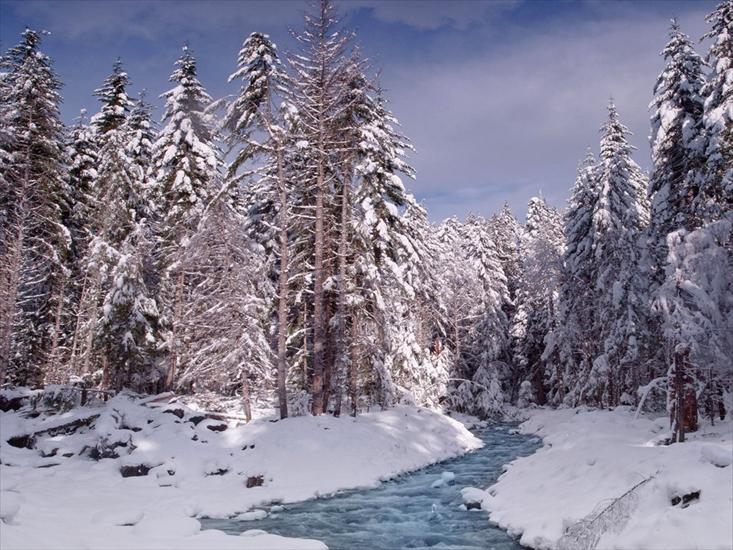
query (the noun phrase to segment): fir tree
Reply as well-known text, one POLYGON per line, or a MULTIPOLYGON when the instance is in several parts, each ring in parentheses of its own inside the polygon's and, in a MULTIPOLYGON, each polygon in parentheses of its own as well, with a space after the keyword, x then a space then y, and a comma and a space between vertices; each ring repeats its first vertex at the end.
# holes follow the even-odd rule
POLYGON ((341 110, 347 89, 341 76, 347 70, 348 60, 346 54, 351 35, 336 31, 339 23, 334 5, 328 0, 322 0, 314 6, 313 12, 305 15, 305 30, 296 37, 302 50, 289 58, 294 74, 294 105, 299 114, 301 139, 310 149, 305 182, 310 189, 312 200, 310 213, 313 218, 312 273, 313 300, 312 323, 312 352, 310 386, 312 397, 312 413, 318 415, 326 412, 333 361, 328 348, 329 316, 325 284, 330 274, 331 265, 328 242, 332 237, 328 234, 327 227, 338 227, 337 222, 331 224, 328 218, 336 201, 338 185, 337 174, 333 174, 331 161, 343 145, 340 141, 341 110))
POLYGON ((116 253, 116 262, 110 273, 109 289, 105 297, 96 337, 103 352, 106 380, 106 385, 118 391, 125 387, 141 392, 156 391, 160 386, 159 381, 162 375, 156 368, 156 357, 159 344, 159 315, 156 302, 151 297, 145 282, 143 262, 144 252, 150 250, 150 243, 146 241, 145 231, 141 224, 136 224, 133 230, 125 239, 116 253))
POLYGON ((624 400, 629 400, 638 387, 641 377, 639 365, 645 355, 639 344, 644 334, 647 296, 637 269, 641 254, 640 237, 648 222, 648 206, 646 197, 647 181, 645 175, 631 157, 632 147, 627 140, 628 130, 619 120, 615 105, 611 102, 609 106, 609 118, 602 128, 601 151, 601 165, 599 169, 599 195, 593 215, 594 259, 597 269, 595 284, 596 299, 593 303, 599 316, 596 327, 598 340, 602 343, 601 354, 595 358, 589 377, 583 389, 584 401, 613 406, 624 400))
POLYGON ((706 221, 713 221, 719 219, 733 207, 733 87, 731 83, 733 79, 733 0, 724 0, 706 19, 712 26, 711 30, 704 36, 712 41, 707 57, 707 62, 711 69, 706 85, 702 91, 705 98, 703 121, 706 130, 705 169, 695 207, 699 217, 706 221))
POLYGON ((564 248, 558 293, 558 322, 548 338, 543 358, 554 356, 548 380, 549 389, 548 402, 557 405, 564 403, 577 405, 579 397, 578 391, 583 387, 577 382, 588 377, 593 359, 598 355, 597 340, 593 335, 596 318, 594 307, 596 296, 595 282, 597 274, 597 267, 594 253, 595 239, 593 216, 600 193, 599 167, 590 149, 578 169, 578 175, 565 211, 563 222, 564 248))
POLYGON ((7 376, 16 384, 39 385, 44 379, 44 370, 51 371, 58 366, 61 331, 61 316, 68 273, 65 265, 70 245, 69 232, 63 224, 63 212, 68 208, 69 194, 65 176, 65 158, 63 148, 63 128, 59 114, 61 84, 52 69, 50 59, 39 48, 41 37, 36 31, 25 29, 20 44, 9 50, 6 61, 8 72, 2 79, 6 94, 2 100, 3 122, 10 134, 10 139, 2 140, 3 152, 3 212, 0 230, 0 250, 4 259, 0 278, 0 323, 0 380, 7 376))
POLYGON ((242 80, 242 86, 236 99, 230 104, 223 122, 229 148, 238 148, 235 159, 228 168, 228 180, 237 182, 237 172, 248 163, 264 158, 264 165, 259 171, 261 178, 247 193, 247 207, 251 214, 253 235, 276 262, 277 290, 277 378, 280 418, 288 417, 286 383, 288 372, 289 303, 290 295, 289 283, 291 238, 289 234, 292 224, 290 215, 291 183, 287 175, 287 148, 292 145, 292 133, 285 131, 294 127, 285 120, 286 105, 279 109, 277 104, 288 92, 289 81, 280 61, 276 46, 266 34, 252 33, 243 44, 237 59, 237 69, 228 80, 242 80), (258 129, 264 133, 265 139, 255 140, 253 135, 258 129), (277 246, 270 245, 277 239, 277 246), (273 234, 276 227, 277 237, 273 234))
POLYGON ((515 338, 514 361, 515 376, 512 385, 512 395, 516 397, 521 381, 530 380, 538 403, 542 405, 546 399, 546 368, 552 356, 543 356, 546 338, 556 328, 557 294, 562 264, 563 238, 560 215, 541 198, 533 198, 529 202, 525 227, 520 240, 520 251, 521 271, 517 294, 517 308, 511 333, 515 338))
POLYGON ((188 265, 196 282, 183 306, 181 321, 181 338, 185 343, 183 363, 185 367, 177 381, 178 387, 182 389, 192 387, 196 390, 213 390, 227 395, 237 390, 241 393, 245 415, 251 420, 251 395, 254 390, 262 390, 272 382, 273 356, 268 339, 269 308, 266 299, 272 292, 262 256, 252 252, 240 215, 226 201, 218 200, 208 209, 185 250, 183 263, 188 265))
POLYGON ((177 259, 188 242, 212 197, 212 192, 219 176, 221 160, 214 142, 215 134, 209 116, 204 112, 212 100, 198 80, 196 61, 189 48, 185 46, 170 79, 176 86, 161 96, 167 101, 163 118, 164 126, 153 148, 152 173, 153 195, 157 209, 157 234, 159 253, 159 268, 163 281, 163 303, 169 326, 169 364, 166 385, 172 388, 179 366, 179 325, 187 287, 185 269, 177 259))
POLYGON ((126 90, 130 83, 128 75, 123 69, 122 61, 118 59, 113 66, 113 71, 105 80, 102 86, 95 91, 94 95, 98 98, 102 105, 100 112, 93 116, 91 122, 100 141, 104 141, 104 136, 110 132, 119 129, 124 123, 132 105, 126 90))
POLYGON ((704 62, 695 52, 689 37, 682 33, 677 22, 673 20, 668 43, 662 53, 667 64, 658 78, 654 91, 654 99, 650 106, 653 112, 651 143, 654 168, 650 180, 651 214, 651 243, 655 266, 658 273, 654 278, 658 286, 666 258, 666 234, 683 227, 689 229, 698 225, 699 221, 693 209, 693 202, 697 196, 700 174, 705 161, 702 155, 704 142, 702 89, 705 83, 702 73, 704 62))

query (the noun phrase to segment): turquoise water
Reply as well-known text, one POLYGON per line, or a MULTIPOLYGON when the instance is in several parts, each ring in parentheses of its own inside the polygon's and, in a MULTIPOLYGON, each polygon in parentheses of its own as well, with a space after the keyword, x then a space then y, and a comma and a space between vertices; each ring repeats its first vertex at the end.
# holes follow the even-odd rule
POLYGON ((536 438, 514 433, 511 426, 497 425, 473 431, 486 443, 483 448, 467 454, 385 482, 377 488, 345 491, 334 496, 285 505, 283 510, 271 513, 267 518, 255 521, 240 521, 232 519, 201 519, 202 527, 218 529, 235 535, 249 529, 259 529, 284 536, 322 540, 332 550, 389 550, 406 548, 506 550, 523 548, 515 539, 489 522, 485 512, 462 510, 460 490, 467 486, 486 488, 494 482, 501 473, 503 465, 517 457, 530 454, 538 448, 539 442, 536 438), (431 486, 444 472, 456 474, 452 483, 439 487, 431 486))

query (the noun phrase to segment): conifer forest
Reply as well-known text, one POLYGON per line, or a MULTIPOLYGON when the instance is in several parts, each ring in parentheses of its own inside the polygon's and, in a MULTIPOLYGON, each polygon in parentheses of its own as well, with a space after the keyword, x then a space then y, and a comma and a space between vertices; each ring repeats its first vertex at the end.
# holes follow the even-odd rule
MULTIPOLYGON (((581 118, 584 129, 601 127, 594 142, 574 152, 578 171, 566 174, 564 201, 551 201, 537 187, 525 210, 500 198, 492 211, 473 208, 439 221, 421 198, 420 156, 434 154, 413 145, 369 45, 380 39, 349 24, 356 3, 315 0, 268 6, 293 22, 286 47, 277 45, 266 26, 241 29, 239 51, 216 51, 230 71, 211 82, 195 33, 169 61, 168 90, 158 97, 136 86, 136 71, 149 71, 111 54, 107 71, 76 118, 61 116, 69 78, 54 67, 55 35, 33 27, 3 38, 0 62, 0 525, 0 549, 17 548, 375 548, 727 549, 733 541, 733 0, 716 0, 696 22, 706 34, 692 35, 674 18, 658 37, 658 72, 642 84, 648 95, 623 94, 596 105, 596 119, 581 118), (623 119, 630 104, 648 108, 647 134, 632 135, 623 119)), ((386 2, 370 10, 406 9, 412 18, 443 4, 452 18, 460 7, 439 2, 386 2)), ((669 21, 683 2, 653 6, 669 21)), ((526 8, 537 16, 560 6, 539 2, 526 8)), ((8 18, 22 5, 0 4, 8 18)), ((81 36, 76 47, 95 48, 81 36)), ((228 2, 246 11, 255 4, 228 2)))

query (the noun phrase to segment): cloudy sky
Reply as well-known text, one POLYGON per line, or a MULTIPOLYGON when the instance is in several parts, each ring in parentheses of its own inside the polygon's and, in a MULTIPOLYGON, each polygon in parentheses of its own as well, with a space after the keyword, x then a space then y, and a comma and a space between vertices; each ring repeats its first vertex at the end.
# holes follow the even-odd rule
MULTIPOLYGON (((597 151, 598 133, 609 97, 613 97, 638 149, 637 161, 648 168, 648 107, 652 87, 663 63, 658 54, 665 44, 670 17, 677 16, 684 30, 696 40, 707 30, 703 17, 715 7, 712 1, 510 1, 353 0, 340 3, 345 25, 357 31, 359 43, 380 73, 393 109, 417 149, 411 160, 419 174, 409 187, 427 207, 433 220, 474 212, 489 216, 506 201, 523 217, 528 198, 540 193, 557 206, 563 205, 587 145, 597 151)), ((215 98, 234 92, 238 86, 225 84, 242 41, 253 30, 269 33, 285 51, 293 48, 288 29, 298 29, 306 3, 298 1, 88 0, 0 0, 0 46, 4 49, 15 43, 25 25, 52 32, 43 43, 64 83, 63 117, 70 122, 82 107, 96 113, 97 105, 91 94, 109 72, 113 61, 120 56, 133 82, 133 93, 145 88, 152 99, 168 88, 167 78, 183 43, 187 40, 199 59, 201 80, 215 98)))

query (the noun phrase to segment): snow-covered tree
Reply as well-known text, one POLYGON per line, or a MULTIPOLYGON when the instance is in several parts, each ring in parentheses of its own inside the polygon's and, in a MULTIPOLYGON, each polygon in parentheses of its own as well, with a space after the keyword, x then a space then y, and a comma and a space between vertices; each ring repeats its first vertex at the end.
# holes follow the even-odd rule
POLYGON ((600 354, 595 358, 587 381, 584 386, 582 399, 587 402, 612 406, 631 398, 640 384, 644 353, 639 344, 644 335, 648 296, 638 269, 641 253, 640 236, 648 223, 647 178, 631 157, 632 147, 627 140, 628 130, 619 120, 616 108, 611 101, 608 108, 609 118, 602 128, 599 179, 599 193, 592 221, 594 237, 594 259, 597 271, 595 282, 598 340, 601 344, 600 354))
POLYGON ((271 295, 270 285, 262 257, 252 251, 239 214, 225 200, 217 200, 207 210, 184 253, 183 264, 190 266, 188 270, 194 282, 188 298, 184 303, 181 318, 181 339, 185 344, 182 351, 184 368, 177 381, 177 387, 213 390, 228 394, 237 391, 241 392, 245 413, 251 419, 250 393, 255 389, 262 389, 272 381, 273 356, 268 339, 268 305, 264 297, 271 295))
POLYGON ((327 409, 333 362, 329 347, 329 320, 326 283, 333 268, 332 255, 328 242, 333 237, 327 229, 339 227, 337 221, 330 219, 342 179, 332 170, 336 167, 332 163, 340 154, 342 148, 340 126, 344 97, 348 90, 341 75, 347 70, 349 59, 346 52, 351 35, 337 31, 339 22, 334 5, 328 0, 320 0, 305 17, 305 28, 296 38, 301 47, 297 55, 290 56, 289 61, 293 71, 293 102, 301 121, 299 128, 302 140, 310 150, 307 156, 308 165, 302 182, 309 187, 312 203, 309 207, 313 222, 312 269, 312 311, 310 315, 312 331, 310 390, 312 394, 312 413, 318 415, 327 409))
POLYGON ((137 224, 133 230, 125 239, 118 251, 113 252, 116 262, 110 273, 109 289, 105 296, 96 336, 103 354, 103 370, 107 378, 106 385, 118 391, 125 387, 142 392, 149 392, 159 390, 162 376, 155 365, 159 346, 160 318, 156 302, 151 297, 145 282, 144 267, 141 259, 145 257, 143 251, 149 251, 151 243, 147 242, 146 232, 141 224, 137 224))
POLYGON ((508 316, 514 315, 514 304, 521 271, 519 253, 520 236, 523 230, 506 202, 499 213, 492 215, 489 221, 489 227, 492 239, 496 246, 497 254, 502 266, 506 278, 510 301, 503 307, 508 316))
POLYGON ((164 125, 153 147, 153 155, 151 177, 154 188, 152 192, 157 210, 157 233, 159 253, 159 269, 162 279, 162 293, 163 313, 167 319, 169 330, 168 347, 169 363, 166 385, 173 386, 179 365, 179 324, 188 285, 185 268, 179 260, 182 251, 196 229, 206 207, 212 199, 212 192, 220 175, 221 159, 215 144, 215 132, 210 118, 205 112, 212 100, 198 80, 196 61, 190 49, 185 45, 170 79, 177 86, 161 95, 167 101, 163 118, 164 125))
POLYGON ((95 189, 97 177, 98 159, 98 150, 94 138, 94 134, 91 128, 85 124, 85 110, 82 110, 77 123, 72 129, 69 138, 66 153, 68 160, 68 184, 70 189, 71 203, 66 224, 70 231, 72 240, 71 263, 75 265, 80 265, 86 253, 87 247, 92 235, 92 221, 96 212, 95 197, 95 189))
POLYGON ((733 207, 733 0, 723 0, 706 19, 713 27, 705 36, 712 41, 706 60, 711 69, 702 93, 705 98, 703 121, 706 133, 705 168, 695 206, 699 217, 706 221, 718 220, 733 207))
POLYGON ((223 123, 229 147, 237 151, 228 171, 229 181, 237 182, 244 166, 259 162, 256 172, 260 178, 247 190, 245 204, 249 212, 253 237, 260 243, 275 267, 277 279, 277 334, 276 338, 278 399, 281 419, 288 416, 286 383, 288 372, 288 353, 287 344, 290 328, 289 310, 290 290, 289 286, 292 219, 290 215, 292 195, 291 188, 292 179, 288 177, 287 148, 293 144, 292 121, 286 120, 288 105, 281 102, 287 96, 289 81, 279 58, 276 45, 264 34, 252 33, 244 42, 237 59, 237 69, 228 80, 241 80, 242 85, 238 95, 228 108, 223 123))
POLYGON ((579 397, 578 393, 582 386, 577 382, 587 378, 598 349, 598 342, 594 335, 597 317, 594 307, 596 295, 595 283, 597 270, 594 252, 595 240, 593 217, 600 191, 599 168, 593 155, 589 150, 578 168, 578 174, 566 208, 563 221, 564 247, 563 259, 559 282, 557 311, 558 321, 548 338, 543 358, 553 357, 548 378, 549 391, 548 400, 551 404, 577 404, 579 397))
POLYGON ((529 201, 525 226, 521 236, 519 251, 521 269, 516 297, 517 309, 513 319, 512 334, 514 340, 512 397, 516 396, 522 380, 530 380, 538 403, 545 404, 547 365, 555 359, 552 355, 543 356, 547 336, 556 328, 557 296, 562 267, 563 233, 560 214, 543 199, 535 197, 529 201))
MULTIPOLYGON (((452 407, 460 411, 475 410, 475 384, 471 381, 477 372, 490 373, 499 380, 506 377, 506 373, 499 371, 498 365, 505 365, 501 360, 505 356, 508 340, 508 320, 502 306, 509 299, 504 273, 493 243, 487 220, 471 214, 463 225, 454 218, 445 221, 435 234, 440 246, 440 257, 437 270, 442 294, 439 298, 444 311, 447 340, 455 359, 449 375, 458 381, 450 391, 449 400, 452 407), (471 395, 472 402, 465 401, 471 395)), ((502 402, 504 397, 499 386, 502 402)))
POLYGON ((71 241, 68 229, 63 224, 63 213, 68 207, 69 195, 65 172, 64 137, 59 111, 61 85, 52 68, 50 58, 39 49, 41 37, 36 31, 25 29, 21 43, 9 50, 3 64, 8 68, 3 78, 2 114, 4 129, 10 133, 9 139, 2 139, 3 173, 0 178, 3 183, 2 211, 0 233, 0 319, 0 381, 8 377, 13 383, 35 385, 42 383, 45 370, 50 371, 58 366, 61 331, 61 321, 68 271, 65 265, 71 241))
POLYGON ((654 266, 657 275, 652 275, 656 285, 660 283, 666 259, 666 234, 681 228, 691 229, 700 223, 693 209, 693 202, 697 196, 701 171, 705 163, 704 156, 703 97, 701 92, 705 83, 703 75, 704 62, 694 49, 689 37, 681 32, 677 21, 673 19, 670 34, 670 39, 662 52, 666 64, 654 88, 654 98, 650 106, 652 110, 652 127, 651 144, 654 169, 651 174, 649 191, 651 200, 650 232, 654 266))
MULTIPOLYGON (((729 213, 719 220, 706 224, 692 232, 682 229, 668 235, 669 250, 666 279, 659 291, 655 305, 662 313, 664 338, 672 351, 682 345, 689 353, 691 371, 687 374, 695 379, 696 390, 704 400, 720 401, 720 389, 730 382, 733 371, 731 360, 733 356, 733 227, 733 216, 729 213)), ((671 351, 668 356, 670 369, 673 363, 671 351)))
POLYGON ((122 63, 119 58, 113 65, 113 72, 106 78, 101 87, 95 90, 94 94, 102 104, 100 111, 92 117, 91 123, 100 142, 104 142, 104 136, 110 132, 119 129, 124 123, 132 105, 127 93, 127 87, 130 83, 129 78, 123 67, 122 63))

